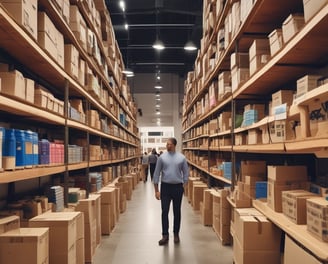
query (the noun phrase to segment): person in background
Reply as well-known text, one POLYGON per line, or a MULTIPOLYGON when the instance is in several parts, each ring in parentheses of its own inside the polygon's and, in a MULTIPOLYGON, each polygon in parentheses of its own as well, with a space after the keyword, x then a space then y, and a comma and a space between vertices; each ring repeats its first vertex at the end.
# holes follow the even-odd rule
POLYGON ((155 170, 156 164, 158 157, 157 153, 155 148, 153 148, 151 154, 149 156, 149 167, 151 179, 152 182, 153 179, 154 172, 155 170))
POLYGON ((148 173, 149 157, 147 153, 148 152, 144 152, 143 156, 142 157, 142 165, 143 181, 145 182, 147 181, 148 173))
POLYGON ((173 203, 173 223, 174 243, 179 243, 180 239, 179 234, 181 222, 181 206, 184 190, 184 185, 187 184, 189 176, 189 170, 186 158, 183 154, 176 152, 176 148, 177 140, 174 138, 168 138, 166 146, 167 152, 165 152, 158 158, 154 174, 153 180, 155 192, 155 197, 157 200, 161 200, 161 205, 162 213, 161 217, 162 221, 162 239, 157 242, 161 245, 166 245, 169 240, 169 221, 168 217, 171 200, 173 203), (159 182, 160 184, 160 192, 159 189, 159 182))

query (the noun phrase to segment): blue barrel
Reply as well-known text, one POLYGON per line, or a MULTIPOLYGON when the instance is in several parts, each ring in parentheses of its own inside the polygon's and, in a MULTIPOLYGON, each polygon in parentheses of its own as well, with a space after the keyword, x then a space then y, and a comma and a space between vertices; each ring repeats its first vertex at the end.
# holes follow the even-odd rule
POLYGON ((38 142, 39 148, 39 164, 49 164, 50 162, 50 145, 48 140, 46 139, 42 139, 38 142))
POLYGON ((33 151, 33 163, 31 164, 36 165, 40 164, 39 163, 39 149, 38 138, 38 134, 36 132, 32 132, 33 151))
POLYGON ((2 159, 3 163, 2 165, 5 170, 8 169, 10 170, 15 168, 16 153, 16 145, 15 130, 13 129, 4 129, 3 141, 2 146, 2 159))
POLYGON ((25 130, 24 132, 25 142, 25 164, 23 165, 33 165, 33 132, 29 130, 25 130))
POLYGON ((19 129, 15 130, 16 146, 16 167, 25 166, 26 164, 26 159, 25 140, 25 134, 24 130, 17 130, 19 129))

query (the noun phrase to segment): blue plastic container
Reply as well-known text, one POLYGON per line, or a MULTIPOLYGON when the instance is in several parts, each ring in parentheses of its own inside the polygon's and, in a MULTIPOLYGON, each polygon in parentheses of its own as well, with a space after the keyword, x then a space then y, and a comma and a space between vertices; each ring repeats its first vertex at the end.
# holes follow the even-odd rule
POLYGON ((24 130, 15 130, 16 146, 16 167, 26 166, 26 153, 25 144, 26 142, 25 138, 25 134, 24 130))
POLYGON ((23 164, 28 166, 33 165, 33 132, 28 130, 26 130, 24 131, 25 143, 25 164, 23 164))

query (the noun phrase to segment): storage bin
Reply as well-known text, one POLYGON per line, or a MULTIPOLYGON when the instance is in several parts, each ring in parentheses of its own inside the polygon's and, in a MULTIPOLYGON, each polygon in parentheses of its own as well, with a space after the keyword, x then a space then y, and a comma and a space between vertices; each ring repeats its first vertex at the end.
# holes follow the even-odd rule
POLYGON ((16 167, 25 166, 26 164, 26 148, 25 144, 26 142, 25 138, 25 134, 24 130, 17 130, 19 129, 15 130, 16 148, 16 163, 15 161, 16 167))
POLYGON ((38 141, 39 155, 39 156, 38 160, 39 164, 49 164, 50 162, 50 145, 48 140, 46 139, 40 139, 42 140, 38 141))
POLYGON ((25 144, 25 165, 28 166, 29 166, 33 165, 33 133, 32 131, 26 130, 25 132, 24 130, 25 144))
POLYGON ((13 129, 5 129, 4 132, 3 139, 3 143, 2 147, 3 151, 2 156, 2 163, 3 169, 7 170, 11 170, 15 168, 16 156, 16 145, 15 130, 13 129))

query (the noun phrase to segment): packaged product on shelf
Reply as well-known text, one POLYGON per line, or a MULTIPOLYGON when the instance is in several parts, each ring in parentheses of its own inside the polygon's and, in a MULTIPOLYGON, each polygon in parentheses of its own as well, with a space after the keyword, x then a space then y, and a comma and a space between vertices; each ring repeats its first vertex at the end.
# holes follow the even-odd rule
POLYGON ((328 201, 326 200, 322 197, 317 197, 319 198, 311 198, 307 199, 306 203, 307 217, 307 230, 323 241, 328 242, 328 201))
POLYGON ((282 191, 282 210, 283 214, 287 216, 290 220, 296 224, 306 224, 306 203, 307 199, 317 196, 318 195, 305 190, 289 190, 287 191, 282 191))
POLYGON ((278 29, 276 29, 269 34, 270 52, 271 56, 273 56, 283 47, 284 43, 283 37, 282 34, 282 29, 280 28, 278 29))
POLYGON ((285 20, 282 25, 282 32, 284 43, 287 43, 293 36, 299 32, 304 25, 305 23, 303 14, 290 14, 285 20))
POLYGON ((7 232, 11 230, 14 230, 20 228, 20 219, 18 216, 14 215, 9 215, 11 216, 0 216, 0 234, 7 232))
POLYGON ((87 50, 87 25, 79 10, 78 6, 74 5, 70 5, 70 27, 73 32, 73 33, 79 42, 82 47, 86 50, 87 50))
POLYGON ((303 0, 304 14, 304 18, 306 23, 307 22, 318 12, 327 4, 327 0, 303 0))
POLYGON ((1 2, 14 18, 18 24, 20 24, 36 41, 38 38, 37 31, 38 25, 38 1, 36 0, 29 0, 25 1, 21 0, 1 0, 0 3, 1 2))
POLYGON ((282 104, 286 103, 288 107, 289 106, 292 105, 294 96, 294 91, 292 90, 280 90, 272 94, 272 103, 271 108, 273 108, 276 106, 282 105, 282 104))
POLYGON ((12 70, 14 71, 5 72, 1 72, 0 70, 1 86, 1 92, 8 95, 25 100, 26 98, 26 90, 25 79, 23 75, 20 71, 16 70, 12 70))
POLYGON ((318 83, 319 79, 323 76, 317 75, 306 75, 297 80, 297 91, 296 95, 299 96, 300 96, 318 87, 318 83))

